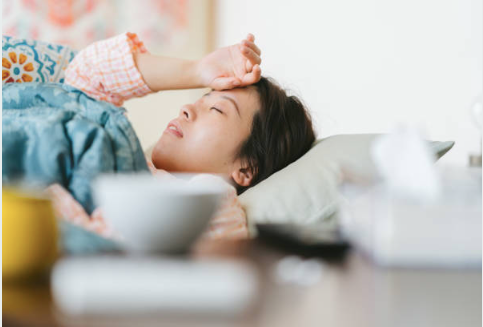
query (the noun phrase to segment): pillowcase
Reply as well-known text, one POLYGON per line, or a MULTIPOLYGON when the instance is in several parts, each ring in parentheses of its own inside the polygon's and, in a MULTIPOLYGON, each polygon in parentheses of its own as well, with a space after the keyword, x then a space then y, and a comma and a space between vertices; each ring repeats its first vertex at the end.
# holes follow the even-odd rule
MULTIPOLYGON (((378 178, 377 171, 372 159, 370 150, 373 141, 382 134, 349 134, 345 135, 337 135, 317 140, 306 154, 288 166, 272 175, 255 186, 250 188, 240 195, 239 199, 247 214, 251 236, 255 234, 254 223, 285 223, 308 224, 323 223, 328 225, 334 225, 339 202, 339 194, 338 187, 344 181, 372 182, 378 178)), ((437 141, 428 141, 429 147, 435 155, 437 160, 453 147, 454 141, 441 142, 437 141)))

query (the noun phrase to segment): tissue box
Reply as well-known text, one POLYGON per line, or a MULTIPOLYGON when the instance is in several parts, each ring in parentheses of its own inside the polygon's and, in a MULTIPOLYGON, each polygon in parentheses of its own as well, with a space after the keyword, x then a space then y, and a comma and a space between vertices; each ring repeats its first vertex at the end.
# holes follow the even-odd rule
POLYGON ((364 186, 349 184, 342 185, 343 204, 341 208, 341 224, 343 234, 355 245, 370 256, 377 264, 385 266, 454 267, 473 267, 481 269, 482 196, 481 177, 481 168, 447 167, 438 170, 441 177, 441 193, 434 201, 417 201, 416 197, 409 198, 400 196, 383 184, 364 186))

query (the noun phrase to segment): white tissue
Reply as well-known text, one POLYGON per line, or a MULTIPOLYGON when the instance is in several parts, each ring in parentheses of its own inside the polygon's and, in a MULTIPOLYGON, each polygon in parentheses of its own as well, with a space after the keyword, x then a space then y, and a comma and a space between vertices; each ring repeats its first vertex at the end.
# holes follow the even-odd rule
POLYGON ((383 135, 374 141, 371 152, 374 163, 384 181, 388 189, 393 195, 411 199, 422 203, 435 201, 441 195, 441 183, 440 178, 433 165, 435 161, 434 155, 429 148, 426 142, 415 128, 406 126, 400 126, 392 133, 383 135))

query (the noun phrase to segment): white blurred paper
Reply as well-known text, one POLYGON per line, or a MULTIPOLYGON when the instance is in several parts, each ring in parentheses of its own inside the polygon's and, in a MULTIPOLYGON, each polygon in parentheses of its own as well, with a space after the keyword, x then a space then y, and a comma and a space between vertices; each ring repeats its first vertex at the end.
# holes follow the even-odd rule
POLYGON ((214 259, 194 260, 178 257, 148 257, 94 256, 92 257, 73 257, 61 259, 56 263, 51 278, 51 283, 53 298, 58 309, 65 314, 74 316, 85 315, 117 316, 140 315, 191 314, 197 314, 217 316, 235 316, 243 314, 253 306, 258 295, 259 284, 258 269, 246 260, 214 259))

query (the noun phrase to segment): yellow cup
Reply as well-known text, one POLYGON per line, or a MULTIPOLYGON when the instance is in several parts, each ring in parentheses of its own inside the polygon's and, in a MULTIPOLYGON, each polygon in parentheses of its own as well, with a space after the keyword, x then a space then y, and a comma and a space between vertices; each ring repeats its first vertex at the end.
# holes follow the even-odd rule
POLYGON ((51 204, 50 200, 46 197, 41 196, 37 194, 28 194, 19 190, 9 189, 2 189, 2 272, 4 280, 21 279, 26 279, 40 276, 49 271, 58 255, 58 235, 57 224, 51 204))

